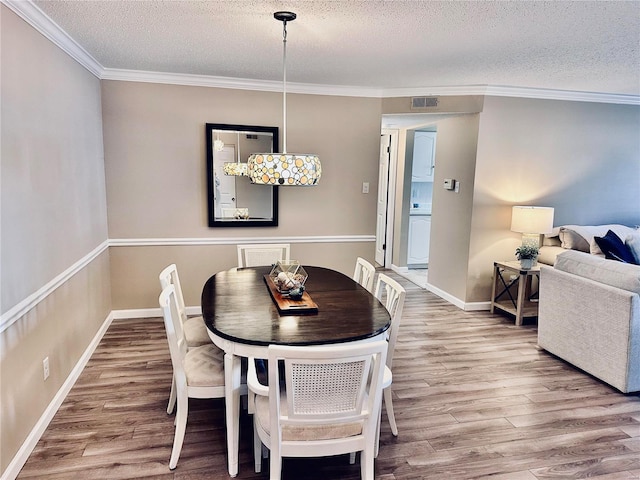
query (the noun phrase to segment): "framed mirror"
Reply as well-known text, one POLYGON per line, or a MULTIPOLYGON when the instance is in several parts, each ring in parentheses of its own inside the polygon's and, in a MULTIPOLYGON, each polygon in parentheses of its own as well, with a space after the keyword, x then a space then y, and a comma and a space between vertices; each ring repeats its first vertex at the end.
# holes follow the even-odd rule
POLYGON ((278 226, 278 186, 252 184, 246 174, 246 165, 249 155, 258 152, 278 152, 278 127, 223 124, 214 124, 206 123, 207 188, 208 218, 210 227, 241 227, 278 226), (228 171, 245 168, 245 175, 229 175, 228 171), (238 164, 228 166, 225 174, 225 164, 238 164))

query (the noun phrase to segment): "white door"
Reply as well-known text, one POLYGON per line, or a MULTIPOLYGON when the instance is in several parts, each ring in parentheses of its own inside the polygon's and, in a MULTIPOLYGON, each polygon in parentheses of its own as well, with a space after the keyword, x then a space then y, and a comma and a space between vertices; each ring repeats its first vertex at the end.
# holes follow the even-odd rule
POLYGON ((387 213, 389 174, 389 167, 391 135, 382 134, 380 144, 379 166, 378 189, 377 204, 376 235, 375 262, 381 266, 385 266, 385 253, 387 237, 386 233, 387 229, 387 213))
POLYGON ((214 166, 215 202, 215 216, 219 218, 223 217, 223 209, 235 209, 236 205, 236 197, 235 176, 225 175, 223 169, 224 162, 235 162, 235 146, 226 144, 221 151, 214 151, 214 166))

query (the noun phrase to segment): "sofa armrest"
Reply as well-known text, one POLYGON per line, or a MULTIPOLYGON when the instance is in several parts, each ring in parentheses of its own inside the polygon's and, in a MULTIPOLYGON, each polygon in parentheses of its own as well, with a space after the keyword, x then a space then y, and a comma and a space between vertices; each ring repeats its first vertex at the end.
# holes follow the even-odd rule
POLYGON ((623 392, 640 391, 640 298, 637 294, 542 265, 541 270, 538 328, 538 344, 542 348, 608 383, 623 392))

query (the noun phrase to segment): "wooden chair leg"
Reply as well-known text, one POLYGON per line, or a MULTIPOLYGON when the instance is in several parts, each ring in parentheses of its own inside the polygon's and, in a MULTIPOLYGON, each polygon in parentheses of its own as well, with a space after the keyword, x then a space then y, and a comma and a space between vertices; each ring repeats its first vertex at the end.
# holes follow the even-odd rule
POLYGON ((396 436, 398 435, 398 431, 393 408, 391 387, 389 387, 383 390, 384 396, 384 401, 386 409, 387 415, 393 435, 396 436))
POLYGON ((176 389, 175 380, 172 375, 172 382, 169 400, 167 408, 167 414, 171 414, 173 411, 175 407, 176 401, 176 389))
POLYGON ((262 464, 262 443, 258 434, 255 424, 255 419, 254 422, 254 465, 255 473, 260 473, 262 464))
POLYGON ((270 480, 281 480, 282 458, 280 455, 276 454, 271 450, 270 457, 270 480))
POLYGON ((186 428, 188 412, 188 398, 185 394, 184 398, 178 399, 177 406, 177 411, 175 421, 175 430, 174 441, 169 466, 171 470, 176 468, 181 451, 184 439, 186 428))
POLYGON ((361 476, 362 480, 374 480, 374 442, 367 442, 367 444, 361 453, 360 461, 361 465, 361 476))

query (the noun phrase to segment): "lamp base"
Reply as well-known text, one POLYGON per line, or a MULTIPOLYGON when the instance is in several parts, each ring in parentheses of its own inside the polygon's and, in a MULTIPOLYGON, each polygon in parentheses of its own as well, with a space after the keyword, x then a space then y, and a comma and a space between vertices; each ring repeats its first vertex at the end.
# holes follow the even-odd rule
POLYGON ((534 233, 523 233, 522 236, 522 245, 532 246, 540 248, 541 244, 540 239, 540 234, 534 233))

